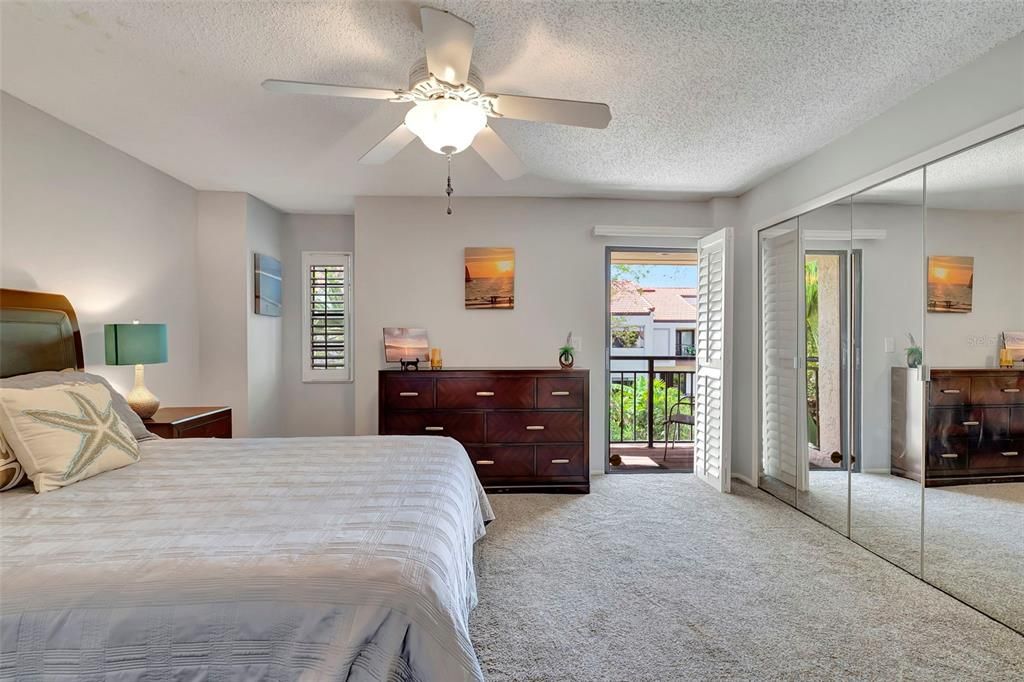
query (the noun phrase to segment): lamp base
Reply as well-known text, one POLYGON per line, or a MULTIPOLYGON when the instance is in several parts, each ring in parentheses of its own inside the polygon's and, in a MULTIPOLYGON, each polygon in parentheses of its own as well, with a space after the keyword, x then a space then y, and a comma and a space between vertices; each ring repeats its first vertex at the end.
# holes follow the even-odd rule
POLYGON ((133 388, 126 397, 126 401, 135 413, 142 419, 147 419, 153 416, 158 409, 160 404, 159 399, 144 385, 144 366, 138 363, 135 367, 135 383, 133 388))

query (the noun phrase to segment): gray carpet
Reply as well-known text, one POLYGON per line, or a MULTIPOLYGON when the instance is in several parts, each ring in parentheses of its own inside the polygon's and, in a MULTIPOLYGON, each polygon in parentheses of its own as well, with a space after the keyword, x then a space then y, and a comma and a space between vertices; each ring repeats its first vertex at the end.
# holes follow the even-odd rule
POLYGON ((1019 680, 1024 672, 1024 638, 905 573, 762 492, 738 484, 733 495, 721 496, 688 475, 596 476, 590 496, 492 495, 497 518, 476 550, 480 603, 471 620, 471 634, 488 680, 658 680, 721 679, 1019 680))

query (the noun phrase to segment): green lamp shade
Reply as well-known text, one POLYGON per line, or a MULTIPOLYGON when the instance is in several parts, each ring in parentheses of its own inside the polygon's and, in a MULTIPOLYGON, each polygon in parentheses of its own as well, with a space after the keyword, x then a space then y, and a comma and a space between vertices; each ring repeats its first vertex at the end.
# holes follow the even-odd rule
POLYGON ((128 365, 165 363, 168 359, 167 330, 165 324, 106 324, 105 329, 106 365, 128 365))

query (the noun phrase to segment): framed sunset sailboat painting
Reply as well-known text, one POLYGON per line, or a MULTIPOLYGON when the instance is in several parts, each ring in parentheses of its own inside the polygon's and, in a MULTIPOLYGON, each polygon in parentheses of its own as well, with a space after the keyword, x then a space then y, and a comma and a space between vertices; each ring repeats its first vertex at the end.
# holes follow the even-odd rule
POLYGON ((968 313, 973 310, 974 257, 950 256, 929 256, 928 261, 928 294, 927 311, 932 312, 955 313, 968 313))
POLYGON ((506 247, 466 247, 464 257, 465 279, 465 309, 514 309, 515 257, 514 249, 506 247))

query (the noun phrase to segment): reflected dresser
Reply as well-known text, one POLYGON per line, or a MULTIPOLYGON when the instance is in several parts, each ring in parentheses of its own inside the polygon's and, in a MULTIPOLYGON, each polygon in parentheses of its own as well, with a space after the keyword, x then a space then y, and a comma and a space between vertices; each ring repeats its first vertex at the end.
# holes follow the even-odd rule
POLYGON ((1024 371, 1004 369, 932 369, 923 399, 915 401, 911 393, 916 382, 908 379, 909 369, 892 368, 893 403, 892 408, 892 473, 920 481, 923 475, 925 486, 1024 481, 1024 371), (900 436, 921 427, 923 419, 923 447, 904 447, 911 439, 901 440, 900 436))
POLYGON ((379 433, 383 435, 433 435, 453 437, 464 446, 485 489, 489 492, 589 492, 589 370, 533 369, 446 369, 425 371, 381 370, 379 374, 379 433))

